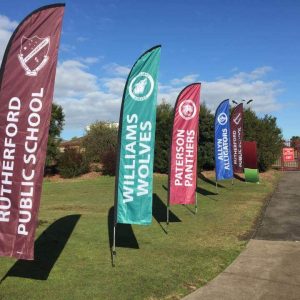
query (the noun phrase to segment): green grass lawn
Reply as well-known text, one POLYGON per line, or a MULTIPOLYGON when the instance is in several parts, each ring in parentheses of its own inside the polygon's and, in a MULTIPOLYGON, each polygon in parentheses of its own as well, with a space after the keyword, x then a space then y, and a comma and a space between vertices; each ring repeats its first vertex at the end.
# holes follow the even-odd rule
POLYGON ((52 182, 45 180, 44 185, 36 237, 36 260, 32 262, 19 261, 9 258, 0 258, 0 275, 2 279, 0 287, 0 299, 14 300, 19 299, 64 299, 174 299, 178 299, 209 281, 228 266, 244 248, 247 242, 244 237, 247 236, 260 212, 266 198, 273 190, 278 175, 273 173, 258 184, 247 184, 235 179, 233 187, 230 181, 222 182, 217 196, 214 184, 198 179, 198 214, 194 214, 194 208, 179 205, 171 207, 170 224, 166 235, 166 192, 167 177, 163 175, 155 175, 154 186, 154 202, 153 221, 151 226, 125 225, 117 225, 117 248, 116 267, 112 267, 110 245, 112 232, 111 224, 113 213, 114 178, 105 176, 92 179, 81 179, 52 182))

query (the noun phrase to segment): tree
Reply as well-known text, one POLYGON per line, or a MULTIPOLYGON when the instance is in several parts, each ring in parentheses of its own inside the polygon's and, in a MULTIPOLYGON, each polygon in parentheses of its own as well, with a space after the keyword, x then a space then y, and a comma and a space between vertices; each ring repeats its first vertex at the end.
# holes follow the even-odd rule
POLYGON ((114 175, 115 172, 116 158, 118 139, 118 128, 106 122, 98 121, 90 125, 86 135, 83 140, 83 146, 85 150, 85 156, 87 161, 91 162, 98 162, 102 163, 103 173, 110 175, 114 175))
POLYGON ((62 106, 61 106, 57 104, 53 103, 52 106, 51 116, 49 129, 49 133, 47 149, 46 164, 46 168, 51 168, 56 165, 57 159, 58 161, 59 151, 59 145, 61 141, 60 135, 63 129, 64 124, 65 116, 63 112, 62 106))
POLYGON ((61 155, 60 154, 58 168, 60 175, 64 178, 70 178, 75 177, 88 172, 89 170, 89 165, 82 153, 76 149, 69 147, 67 147, 61 155))
POLYGON ((290 142, 291 147, 298 149, 300 149, 300 136, 292 136, 291 141, 290 139, 291 144, 290 142))
POLYGON ((161 173, 168 173, 169 156, 171 136, 171 132, 173 119, 173 109, 171 105, 164 101, 157 106, 156 123, 155 151, 154 166, 154 171, 161 173))
POLYGON ((262 171, 266 171, 273 164, 276 159, 280 156, 283 145, 283 139, 281 131, 277 126, 276 122, 276 118, 268 115, 265 115, 260 121, 260 127, 258 133, 257 141, 259 150, 258 155, 259 169, 262 171))
POLYGON ((199 128, 198 157, 198 175, 203 169, 210 170, 214 168, 214 116, 204 103, 200 107, 199 128))
POLYGON ((258 156, 258 166, 260 171, 266 171, 274 162, 280 155, 283 144, 283 139, 281 131, 278 127, 276 122, 276 118, 268 115, 266 115, 262 118, 258 118, 254 111, 250 109, 246 109, 244 112, 244 140, 257 142, 258 156))
POLYGON ((255 113, 254 111, 249 108, 248 108, 244 110, 244 121, 243 125, 244 129, 244 140, 249 141, 256 141, 257 136, 260 125, 259 119, 255 113))

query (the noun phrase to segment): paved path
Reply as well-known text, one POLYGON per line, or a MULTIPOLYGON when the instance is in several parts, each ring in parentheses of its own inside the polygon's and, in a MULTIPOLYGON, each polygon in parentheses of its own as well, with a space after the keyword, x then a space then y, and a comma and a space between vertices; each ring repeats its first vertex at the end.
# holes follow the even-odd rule
POLYGON ((300 172, 290 172, 284 174, 265 212, 262 224, 258 230, 256 237, 249 242, 246 248, 230 266, 213 280, 205 286, 182 299, 185 300, 254 300, 258 299, 269 300, 300 300, 300 172))
POLYGON ((256 239, 267 240, 279 240, 300 241, 300 172, 291 172, 293 171, 284 173, 283 177, 280 182, 277 189, 272 198, 266 210, 261 227, 259 229, 256 235, 256 239))

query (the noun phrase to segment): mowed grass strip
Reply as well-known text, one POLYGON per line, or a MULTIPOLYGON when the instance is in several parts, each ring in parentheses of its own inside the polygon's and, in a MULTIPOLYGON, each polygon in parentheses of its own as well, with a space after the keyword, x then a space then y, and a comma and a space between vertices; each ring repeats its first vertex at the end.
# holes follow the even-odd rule
POLYGON ((79 179, 54 182, 46 181, 44 183, 36 240, 36 261, 32 262, 18 261, 8 258, 1 258, 0 273, 2 280, 0 287, 0 299, 16 300, 21 299, 128 299, 178 299, 211 280, 228 266, 244 248, 249 237, 266 199, 272 192, 280 174, 273 171, 261 177, 261 184, 250 184, 238 180, 221 182, 218 195, 213 182, 208 179, 211 174, 198 181, 198 213, 194 215, 194 206, 171 206, 170 225, 166 228, 167 175, 154 175, 154 200, 153 221, 151 226, 125 225, 117 226, 117 249, 116 266, 112 268, 110 247, 112 236, 112 223, 114 195, 114 178, 104 176, 93 179, 79 179))

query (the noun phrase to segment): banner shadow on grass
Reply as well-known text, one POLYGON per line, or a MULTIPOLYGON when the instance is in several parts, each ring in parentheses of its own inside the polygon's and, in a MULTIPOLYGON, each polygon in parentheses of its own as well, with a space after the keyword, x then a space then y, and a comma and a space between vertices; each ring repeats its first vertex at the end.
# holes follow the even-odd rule
POLYGON ((47 280, 52 269, 67 243, 81 215, 69 215, 59 219, 50 225, 38 238, 35 242, 35 259, 31 261, 23 260, 18 260, 5 275, 1 281, 2 282, 8 277, 17 277, 41 280, 47 280))
MULTIPOLYGON (((116 229, 116 247, 139 249, 139 245, 136 238, 131 225, 129 224, 122 224, 118 223, 116 229)), ((109 208, 108 217, 108 223, 109 243, 110 249, 112 248, 113 244, 113 238, 114 216, 114 207, 109 208)))
MULTIPOLYGON (((201 173, 198 175, 199 178, 205 182, 214 186, 216 185, 216 181, 210 179, 206 177, 201 173)), ((225 186, 221 185, 218 181, 218 187, 221 188, 225 188, 225 186)))
MULTIPOLYGON (((152 212, 153 216, 158 223, 162 228, 165 233, 167 233, 166 229, 163 227, 161 223, 163 222, 167 222, 167 207, 166 205, 156 193, 154 193, 153 196, 153 208, 152 212)), ((181 221, 170 209, 169 212, 169 222, 181 222, 181 221)))
POLYGON ((235 173, 234 176, 234 178, 240 181, 245 182, 245 179, 239 175, 235 173))
POLYGON ((197 186, 197 190, 196 188, 197 193, 198 193, 204 196, 209 196, 218 195, 218 194, 207 190, 201 187, 197 186))

